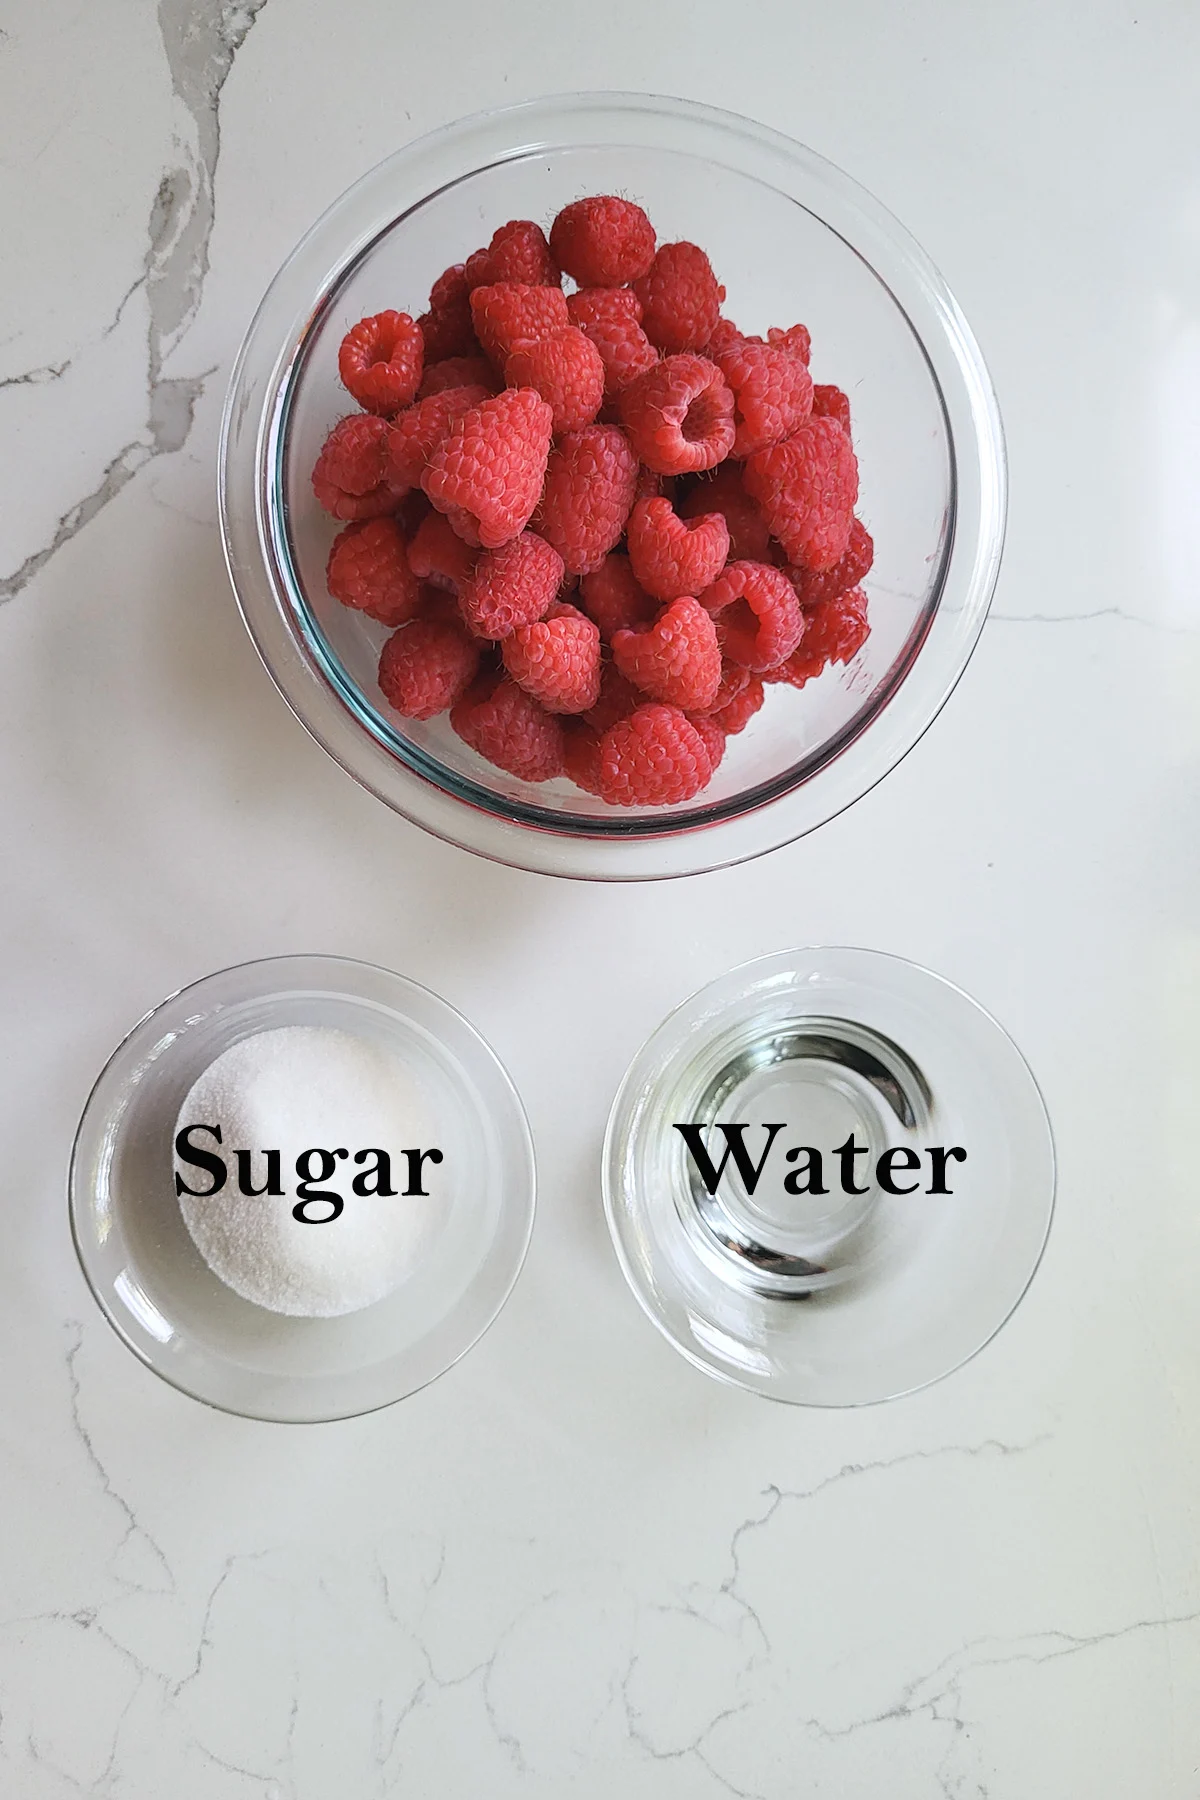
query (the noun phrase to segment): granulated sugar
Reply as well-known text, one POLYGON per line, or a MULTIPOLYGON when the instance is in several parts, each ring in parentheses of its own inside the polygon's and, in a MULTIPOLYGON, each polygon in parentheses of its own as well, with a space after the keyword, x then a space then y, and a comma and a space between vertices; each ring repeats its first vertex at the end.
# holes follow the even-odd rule
MULTIPOLYGON (((211 1271, 243 1298, 278 1314, 332 1318, 367 1307, 409 1278, 428 1247, 442 1215, 436 1158, 421 1165, 415 1182, 403 1151, 430 1146, 428 1109, 404 1062, 381 1046, 335 1028, 298 1026, 263 1031, 235 1043, 209 1066, 190 1089, 176 1122, 176 1137, 190 1127, 220 1125, 220 1144, 210 1132, 193 1130, 187 1145, 221 1158, 229 1174, 217 1193, 183 1192, 179 1203, 188 1231, 211 1271), (297 1219, 298 1159, 316 1148, 339 1154, 328 1178, 318 1179, 326 1160, 313 1156, 303 1166, 313 1172, 311 1188, 341 1196, 341 1215, 331 1219, 332 1203, 309 1200, 304 1207, 315 1223, 297 1219), (249 1186, 267 1185, 267 1150, 279 1151, 281 1195, 247 1195, 239 1190, 238 1150, 249 1152, 249 1186), (378 1157, 358 1154, 381 1150, 390 1156, 394 1195, 354 1192, 351 1184, 379 1185, 365 1170, 378 1168, 378 1157), (428 1196, 403 1191, 408 1187, 429 1189, 428 1196)), ((176 1146, 175 1171, 187 1189, 211 1188, 217 1175, 182 1159, 176 1146)))

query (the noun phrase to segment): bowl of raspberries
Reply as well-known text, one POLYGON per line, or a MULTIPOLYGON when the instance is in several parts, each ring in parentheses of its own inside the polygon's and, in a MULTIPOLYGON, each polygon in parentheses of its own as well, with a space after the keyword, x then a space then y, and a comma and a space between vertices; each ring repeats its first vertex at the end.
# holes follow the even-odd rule
POLYGON ((235 369, 222 432, 221 509, 227 559, 244 618, 272 676, 300 720, 353 776, 414 822, 479 853, 546 872, 620 880, 687 873, 753 856, 811 830, 863 794, 915 744, 950 693, 981 630, 998 567, 1005 515, 1004 439, 981 353, 939 275, 882 206, 812 152, 753 123, 681 101, 597 94, 542 101, 469 120, 410 145, 359 182, 313 228, 268 289, 235 369))

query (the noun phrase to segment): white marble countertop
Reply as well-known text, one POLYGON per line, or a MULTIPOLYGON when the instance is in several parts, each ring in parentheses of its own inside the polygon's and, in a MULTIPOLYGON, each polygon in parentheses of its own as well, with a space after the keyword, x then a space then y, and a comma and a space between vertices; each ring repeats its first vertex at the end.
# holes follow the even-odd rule
POLYGON ((0 53, 4 283, 0 409, 6 451, 0 622, 4 1115, 0 1592, 0 1790, 18 1800, 118 1800, 625 1799, 1188 1800, 1200 1790, 1200 1350, 1193 1124, 1200 1067, 1194 787, 1200 746, 1200 147, 1194 121, 1197 15, 1179 0, 980 6, 610 0, 609 6, 308 0, 45 0, 7 8, 0 53), (843 818, 767 860, 688 883, 599 889, 494 868, 422 836, 353 786, 294 723, 258 665, 227 590, 214 514, 215 434, 232 354, 260 291, 304 227, 351 179, 408 138, 466 111, 579 84, 679 92, 756 116, 809 142, 890 204, 938 262, 975 327, 997 382, 1012 458, 1010 541, 991 622, 952 703, 905 764, 843 818), (543 1199, 529 1263, 499 1324, 452 1373, 401 1407, 346 1425, 290 1430, 219 1416, 173 1392, 129 1356, 90 1303, 65 1229, 64 1178, 72 1131, 93 1074, 134 1018, 172 989, 226 963, 300 949, 352 954, 413 974, 469 1013, 512 1068, 537 1134, 543 1199), (982 1357, 917 1398, 852 1413, 783 1409, 705 1381, 659 1340, 622 1285, 597 1202, 598 1144, 611 1094, 634 1048, 674 1002, 736 961, 799 941, 860 943, 914 957, 964 985, 1008 1025, 1043 1083, 1062 1160, 1058 1214, 1044 1266, 1016 1317, 982 1357))

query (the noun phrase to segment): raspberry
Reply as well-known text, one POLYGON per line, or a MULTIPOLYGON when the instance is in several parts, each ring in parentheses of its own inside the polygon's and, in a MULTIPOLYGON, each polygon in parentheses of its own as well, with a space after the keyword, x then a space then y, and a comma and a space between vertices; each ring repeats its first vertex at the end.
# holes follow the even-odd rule
POLYGON ((468 628, 477 636, 494 640, 507 638, 516 629, 544 618, 553 603, 563 576, 563 562, 557 551, 533 532, 525 531, 498 549, 486 551, 478 558, 472 578, 461 587, 459 603, 468 628))
POLYGON ((610 640, 616 630, 637 628, 651 622, 659 609, 656 602, 639 586, 628 556, 614 553, 607 555, 596 569, 581 577, 581 599, 583 608, 599 627, 603 639, 610 640))
POLYGON ((456 421, 491 395, 491 387, 466 386, 441 389, 402 412, 391 423, 388 440, 387 479, 399 490, 417 486, 432 453, 445 438, 456 421))
POLYGON ((624 434, 615 426, 591 425, 578 432, 564 435, 548 459, 544 488, 536 520, 538 530, 561 554, 567 572, 586 575, 597 568, 622 535, 632 505, 637 472, 637 459, 624 434))
POLYGON ((457 596, 472 577, 477 556, 454 531, 449 522, 440 512, 433 511, 419 526, 409 546, 408 554, 410 567, 418 579, 457 596))
POLYGON ((468 355, 478 350, 469 303, 469 288, 462 264, 447 269, 434 284, 430 294, 429 310, 417 320, 424 341, 426 364, 452 357, 468 355))
POLYGON ((597 349, 579 328, 567 325, 533 342, 520 343, 509 355, 505 367, 506 380, 511 385, 536 389, 552 408, 554 434, 579 430, 594 420, 604 397, 605 367, 597 349))
POLYGON ((653 699, 689 711, 704 711, 712 705, 721 681, 721 653, 713 618, 695 598, 681 596, 665 608, 653 625, 642 631, 621 630, 614 634, 612 645, 614 659, 620 672, 653 699))
POLYGON ((420 720, 430 719, 453 705, 475 676, 480 654, 479 646, 466 634, 461 625, 434 618, 419 618, 394 633, 384 645, 379 662, 378 678, 380 688, 389 705, 403 717, 420 720))
POLYGON ((476 287, 471 294, 470 304, 476 335, 487 354, 501 370, 507 356, 523 338, 533 340, 569 324, 566 300, 560 288, 553 286, 506 283, 476 287))
POLYGON ((564 726, 564 766, 566 775, 580 788, 596 797, 601 797, 600 774, 600 740, 596 730, 576 719, 569 719, 564 726))
POLYGON ((777 666, 795 651, 804 630, 804 619, 794 587, 783 572, 771 566, 752 562, 737 562, 730 565, 700 597, 702 606, 718 617, 723 651, 729 660, 760 673, 777 666))
POLYGON ((788 574, 796 589, 802 608, 812 610, 827 599, 833 598, 859 585, 873 565, 874 541, 856 516, 852 521, 847 548, 840 560, 830 568, 818 573, 797 565, 788 568, 788 574))
POLYGON ((712 765, 707 746, 697 728, 676 706, 651 704, 640 706, 631 716, 608 729, 600 739, 599 778, 601 797, 612 805, 674 804, 691 798, 711 781, 712 765))
POLYGON ((531 389, 509 389, 485 401, 459 419, 431 457, 421 480, 425 492, 464 540, 495 549, 522 531, 531 517, 542 488, 551 433, 551 408, 531 389))
POLYGON ((618 721, 627 717, 645 702, 645 695, 622 675, 613 661, 605 661, 602 667, 598 700, 584 715, 587 724, 600 735, 618 721))
POLYGON ((537 782, 551 779, 563 773, 563 730, 560 720, 546 712, 532 697, 510 679, 491 676, 473 686, 451 709, 450 726, 471 748, 498 767, 523 780, 537 782))
POLYGON ((338 362, 340 380, 357 402, 371 413, 390 415, 411 404, 421 380, 425 351, 422 329, 408 314, 388 311, 361 320, 348 332, 339 349, 338 362))
POLYGON ((323 508, 342 520, 365 520, 394 510, 398 497, 386 480, 387 466, 386 455, 389 427, 385 419, 369 414, 353 414, 339 421, 328 435, 313 470, 312 483, 315 496, 323 508))
POLYGON ((810 413, 814 386, 807 368, 798 357, 782 349, 744 341, 718 354, 717 364, 734 394, 736 427, 732 455, 741 460, 790 436, 810 413))
POLYGON ((649 340, 667 355, 700 350, 710 339, 718 321, 720 305, 726 292, 717 282, 707 255, 696 245, 682 241, 660 247, 647 273, 632 284, 643 308, 643 328, 649 340))
POLYGON ((679 506, 680 515, 687 520, 717 511, 725 518, 730 537, 729 557, 733 560, 766 561, 769 553, 770 533, 756 502, 747 494, 743 484, 741 468, 727 461, 710 475, 702 476, 679 506))
POLYGON ((599 696, 601 672, 600 635, 594 623, 573 606, 558 604, 541 621, 517 627, 502 647, 505 667, 514 680, 553 714, 579 714, 595 706, 599 696))
POLYGON ((822 601, 808 617, 802 644, 783 664, 766 674, 765 679, 771 682, 784 682, 799 688, 820 674, 829 663, 848 663, 866 641, 870 629, 867 614, 867 598, 863 590, 857 588, 847 593, 822 601))
POLYGON ((589 337, 599 352, 605 369, 605 399, 612 402, 624 386, 657 363, 658 353, 641 328, 641 304, 631 289, 595 287, 581 290, 569 297, 567 303, 570 320, 589 337))
POLYGON ((536 286, 561 286, 561 272, 541 227, 531 220, 513 220, 499 227, 493 235, 487 250, 487 281, 492 284, 515 283, 536 286))
POLYGON ((687 523, 678 517, 667 498, 649 498, 636 501, 627 524, 628 551, 633 573, 641 587, 649 594, 665 602, 683 595, 696 595, 714 580, 726 563, 730 542, 727 524, 720 513, 705 514, 687 523))
POLYGON ((763 339, 747 337, 731 320, 719 317, 709 340, 702 353, 712 360, 717 360, 719 356, 733 349, 749 343, 762 343, 763 339))
POLYGON ((858 488, 857 462, 846 434, 833 419, 810 418, 787 440, 748 459, 744 479, 748 490, 759 503, 772 533, 780 542, 790 560, 817 571, 832 567, 846 551, 858 488))
POLYGON ((481 386, 490 394, 497 391, 495 373, 486 359, 478 355, 454 355, 427 366, 418 393, 418 401, 423 400, 438 392, 457 387, 481 386))
POLYGON ((485 247, 474 251, 463 266, 463 280, 468 295, 478 287, 489 284, 492 280, 490 250, 485 247))
POLYGON ((414 617, 420 606, 419 583, 409 564, 406 542, 394 519, 381 517, 344 528, 333 541, 327 565, 327 586, 332 597, 347 607, 360 611, 392 628, 414 617))
POLYGON ((809 331, 803 324, 797 324, 787 329, 769 328, 766 340, 771 346, 781 348, 796 356, 807 366, 810 360, 811 338, 809 331))
POLYGON ((851 420, 849 399, 839 387, 826 384, 819 384, 813 388, 812 412, 815 416, 835 418, 849 437, 851 430, 851 420))
MULTIPOLYGON (((707 715, 719 724, 726 736, 740 732, 763 704, 764 696, 763 677, 746 671, 739 671, 747 676, 746 684, 720 705, 721 690, 717 695, 718 702, 707 715)), ((723 677, 722 688, 726 685, 723 677)))
POLYGON ((557 216, 551 228, 550 249, 561 265, 580 287, 622 285, 648 273, 654 260, 657 234, 642 207, 614 196, 592 196, 567 205, 557 216))
POLYGON ((622 388, 618 400, 619 416, 641 460, 658 473, 675 474, 712 468, 730 453, 735 435, 733 394, 717 366, 701 356, 683 354, 670 356, 622 388))
POLYGON ((722 724, 712 714, 687 714, 688 719, 701 738, 710 759, 711 768, 714 773, 722 760, 726 749, 726 734, 722 724))

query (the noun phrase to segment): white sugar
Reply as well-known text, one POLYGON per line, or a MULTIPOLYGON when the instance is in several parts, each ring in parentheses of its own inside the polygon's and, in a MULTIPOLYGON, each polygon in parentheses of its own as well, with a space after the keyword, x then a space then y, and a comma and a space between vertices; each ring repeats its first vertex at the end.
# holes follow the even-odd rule
MULTIPOLYGON (((411 1182, 405 1150, 431 1147, 429 1109, 408 1068, 394 1053, 364 1038, 333 1028, 298 1026, 264 1031, 237 1042, 208 1066, 190 1090, 176 1122, 176 1136, 187 1127, 221 1125, 220 1146, 208 1132, 194 1131, 188 1143, 222 1158, 229 1176, 218 1193, 183 1193, 179 1203, 188 1231, 210 1269, 241 1297, 273 1312, 304 1317, 333 1317, 359 1310, 386 1296, 411 1276, 429 1247, 443 1213, 438 1167, 425 1162, 423 1177, 411 1182), (330 1204, 310 1203, 306 1209, 319 1223, 297 1220, 297 1159, 313 1148, 344 1152, 327 1180, 313 1179, 312 1188, 336 1192, 345 1202, 338 1218, 326 1219, 330 1204), (394 1195, 352 1192, 352 1181, 373 1158, 354 1159, 357 1152, 385 1151, 391 1160, 394 1195), (247 1195, 239 1190, 236 1151, 250 1151, 251 1186, 266 1184, 266 1150, 279 1151, 281 1195, 247 1195), (403 1192, 409 1186, 429 1189, 428 1197, 403 1192)), ((174 1167, 187 1188, 205 1190, 214 1176, 177 1155, 174 1167)), ((306 1167, 318 1173, 323 1161, 311 1158, 306 1167)))

